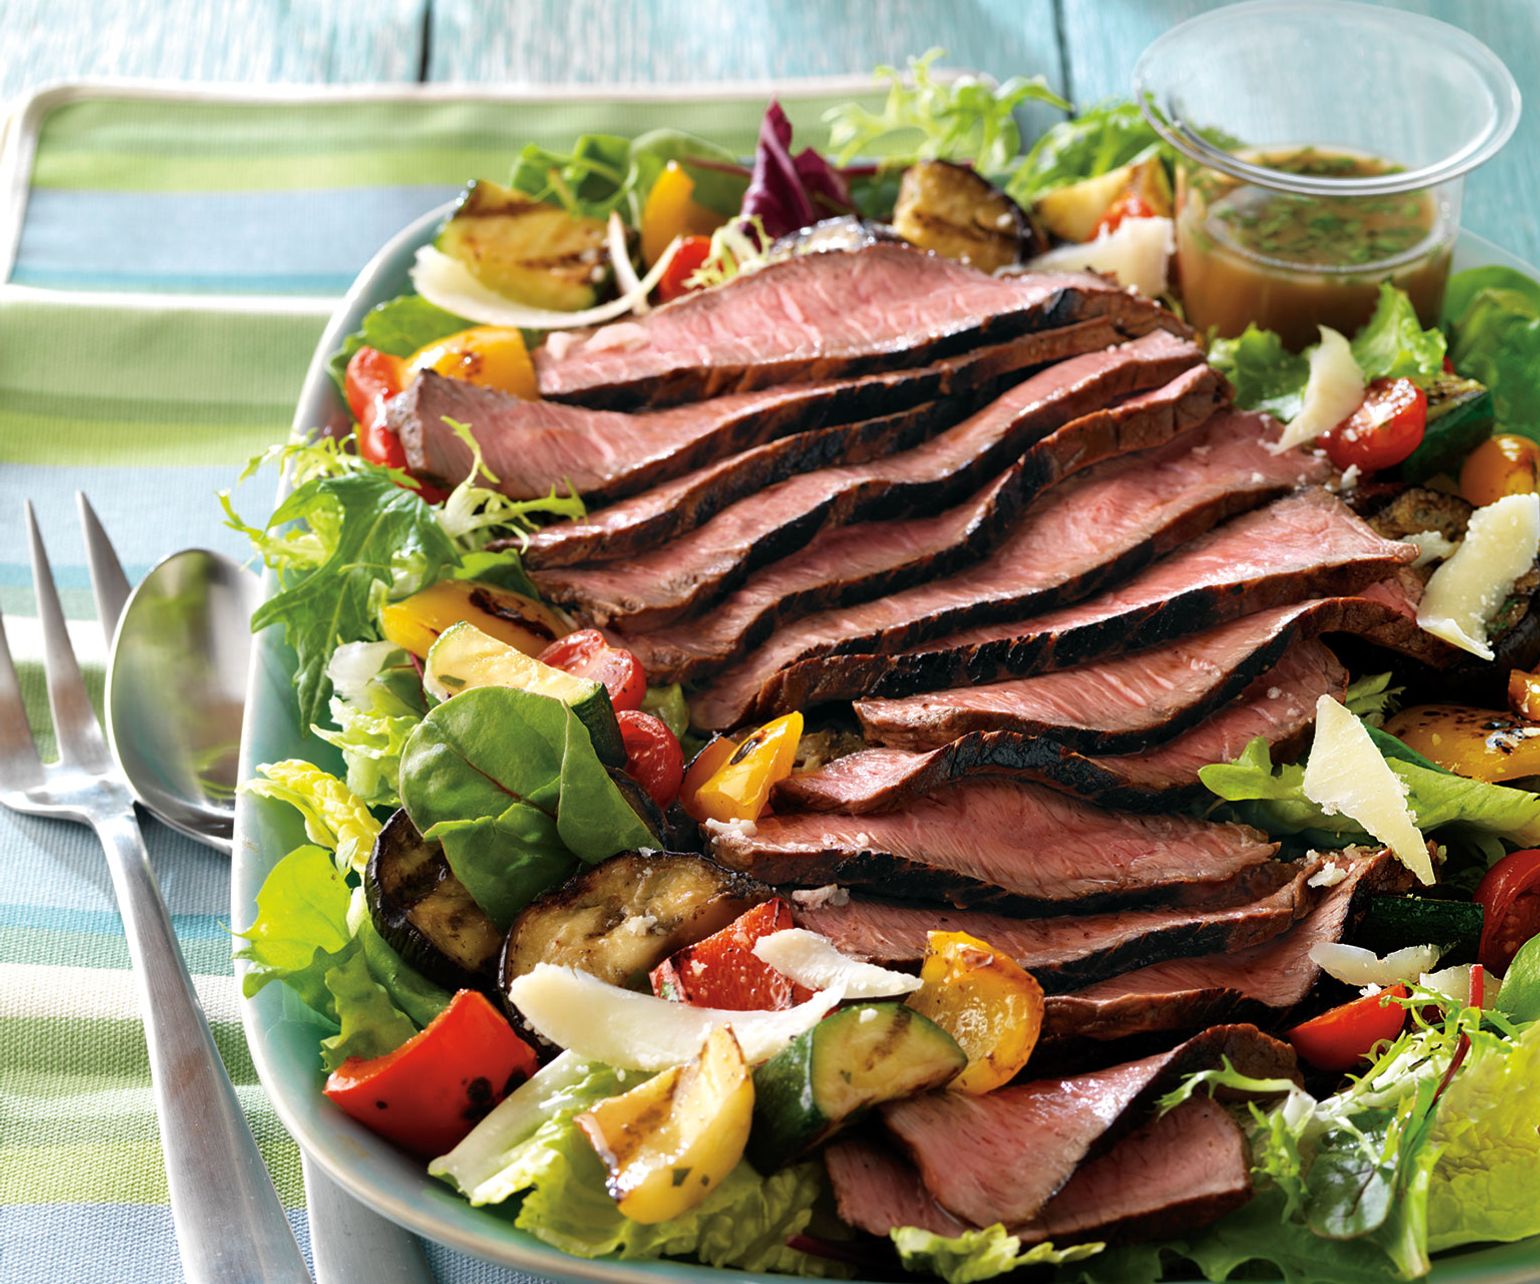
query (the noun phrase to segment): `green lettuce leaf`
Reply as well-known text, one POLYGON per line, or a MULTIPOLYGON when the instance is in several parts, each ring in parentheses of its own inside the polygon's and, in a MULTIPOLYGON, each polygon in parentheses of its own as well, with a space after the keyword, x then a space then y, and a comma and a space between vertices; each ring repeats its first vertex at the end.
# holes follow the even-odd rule
POLYGON ((1241 335, 1233 339, 1217 339, 1209 346, 1209 360, 1234 386, 1237 403, 1243 407, 1268 413, 1286 423, 1300 412, 1304 390, 1308 377, 1308 359, 1285 349, 1278 334, 1249 325, 1241 335))
POLYGON ((388 642, 351 642, 338 647, 326 669, 333 688, 329 706, 333 727, 313 726, 315 734, 340 750, 347 766, 347 789, 371 807, 399 806, 398 786, 401 754, 407 739, 426 713, 420 679, 406 652, 388 642))
POLYGON ((1390 686, 1394 676, 1389 670, 1380 674, 1366 675, 1354 681, 1347 689, 1343 702, 1346 708, 1372 728, 1379 728, 1385 717, 1395 712, 1399 705, 1404 688, 1390 686))
POLYGON ((953 1237, 947 1237, 916 1227, 897 1227, 888 1233, 906 1270, 939 1277, 948 1284, 972 1284, 1030 1266, 1055 1266, 1079 1262, 1101 1253, 1107 1247, 1101 1243, 1088 1243, 1057 1250, 1052 1243, 1042 1243, 1023 1251, 1020 1239, 1008 1233, 1002 1224, 997 1223, 986 1229, 970 1230, 953 1237))
POLYGON ((1492 392, 1498 430, 1540 439, 1540 283, 1513 269, 1489 265, 1459 273, 1451 277, 1444 302, 1444 321, 1450 335, 1450 356, 1458 372, 1481 381, 1492 392))
POLYGON ((321 1040, 323 1065, 332 1071, 349 1057, 370 1059, 393 1051, 418 1032, 419 1027, 395 1005, 388 990, 374 977, 360 942, 356 937, 339 961, 325 971, 324 982, 331 995, 339 1032, 321 1040))
POLYGON ((648 687, 641 706, 642 710, 658 718, 678 738, 683 738, 689 730, 689 710, 680 684, 676 682, 663 687, 648 687))
POLYGON ((1045 131, 1024 156, 1006 184, 1006 192, 1019 203, 1028 205, 1049 190, 1088 178, 1100 176, 1143 157, 1160 147, 1159 138, 1137 105, 1131 102, 1109 102, 1089 109, 1045 131))
POLYGON ((1442 371, 1446 345, 1444 334, 1436 328, 1423 329, 1407 294, 1387 283, 1382 283, 1375 311, 1369 322, 1356 333, 1351 342, 1353 356, 1367 380, 1406 377, 1425 387, 1442 371))
POLYGON ((510 688, 487 687, 469 690, 437 706, 411 735, 402 757, 401 792, 404 805, 420 832, 442 841, 448 863, 481 906, 503 928, 533 897, 564 879, 580 860, 594 864, 622 850, 658 846, 658 839, 634 811, 598 759, 583 723, 561 702, 510 688))
POLYGON ((303 818, 306 834, 312 843, 331 849, 340 871, 363 870, 381 827, 366 805, 339 779, 311 763, 297 758, 257 766, 258 777, 247 781, 240 789, 250 794, 287 803, 297 809, 303 818))
POLYGON ((391 355, 401 357, 409 356, 425 345, 468 328, 472 322, 443 310, 414 294, 385 301, 366 313, 358 330, 347 336, 342 347, 330 360, 329 370, 338 389, 342 390, 347 363, 360 347, 369 346, 391 355))

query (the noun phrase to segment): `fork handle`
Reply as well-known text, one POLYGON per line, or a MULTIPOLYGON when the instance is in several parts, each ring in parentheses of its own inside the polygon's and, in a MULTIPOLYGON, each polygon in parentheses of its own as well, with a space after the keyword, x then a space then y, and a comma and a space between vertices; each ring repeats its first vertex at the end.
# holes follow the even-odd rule
POLYGON ((106 852, 143 1006, 150 1067, 180 1256, 189 1284, 309 1284, 305 1263, 215 1044, 148 859, 137 817, 131 811, 92 822, 106 852))

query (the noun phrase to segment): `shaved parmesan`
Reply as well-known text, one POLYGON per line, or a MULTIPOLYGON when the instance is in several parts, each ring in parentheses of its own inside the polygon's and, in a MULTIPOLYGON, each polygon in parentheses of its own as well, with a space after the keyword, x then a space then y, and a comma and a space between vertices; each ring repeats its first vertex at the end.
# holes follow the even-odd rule
MULTIPOLYGON (((1423 973, 1419 978, 1419 984, 1425 988, 1441 994, 1462 1006, 1470 1006, 1473 964, 1451 966, 1435 973, 1423 973)), ((1481 1007, 1492 1007, 1500 989, 1500 979, 1488 970, 1484 970, 1481 1007)))
POLYGON ((1349 985, 1386 987, 1415 980, 1436 965, 1441 953, 1440 948, 1432 944, 1402 948, 1381 958, 1370 950, 1335 942, 1318 942, 1311 947, 1309 954, 1310 960, 1332 977, 1349 985))
POLYGON ((847 999, 873 999, 911 993, 920 988, 920 978, 853 959, 841 953, 825 937, 805 929, 794 928, 774 932, 756 941, 753 948, 754 955, 778 971, 809 990, 821 990, 836 986, 842 988, 847 999))
POLYGON ((1275 454, 1303 445, 1335 427, 1357 410, 1364 397, 1365 381, 1347 340, 1336 330, 1322 326, 1320 343, 1310 351, 1308 381, 1304 390, 1302 409, 1287 425, 1280 439, 1267 447, 1275 454))
POLYGON ((1151 298, 1161 296, 1167 290, 1169 261, 1175 250, 1174 225, 1168 217, 1126 218, 1110 233, 1104 232, 1091 242, 1061 246, 1035 258, 1028 265, 1031 269, 1061 271, 1086 270, 1110 274, 1121 284, 1151 298))
POLYGON ((1473 512, 1463 542, 1430 578, 1418 610, 1417 622, 1425 631, 1488 661, 1494 658, 1486 633, 1487 624, 1511 592, 1515 581, 1531 568, 1540 549, 1540 493, 1510 494, 1473 512))
POLYGON ((616 987, 577 969, 543 963, 509 983, 507 993, 512 1004, 534 1029, 551 1042, 581 1056, 616 1068, 656 1071, 690 1062, 714 1027, 727 1025, 736 1037, 746 1060, 752 1064, 768 1059, 813 1026, 845 997, 839 986, 822 991, 801 1005, 782 1011, 737 1011, 695 1007, 616 987))
POLYGON ((419 248, 410 276, 417 293, 434 305, 476 323, 536 330, 561 330, 601 324, 635 311, 662 279, 680 243, 677 237, 647 274, 631 288, 610 302, 577 312, 565 312, 529 307, 506 297, 479 281, 463 264, 429 245, 419 248))
POLYGON ((1434 882, 1431 858, 1406 803, 1407 786, 1391 769, 1358 719, 1330 695, 1322 695, 1317 702, 1315 735, 1301 785, 1305 796, 1331 814, 1345 814, 1390 848, 1394 855, 1426 885, 1434 882))
POLYGON ((1436 529, 1407 534, 1403 541, 1412 544, 1418 549, 1418 556, 1411 565, 1415 569, 1436 561, 1442 561, 1450 557, 1458 548, 1458 543, 1449 539, 1436 529))

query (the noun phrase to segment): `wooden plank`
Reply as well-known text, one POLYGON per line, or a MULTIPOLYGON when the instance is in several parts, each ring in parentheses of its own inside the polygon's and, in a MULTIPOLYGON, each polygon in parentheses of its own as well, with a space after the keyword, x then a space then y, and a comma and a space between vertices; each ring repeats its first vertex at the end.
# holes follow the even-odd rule
POLYGON ((181 0, 4 0, 5 38, 0 41, 0 98, 23 94, 51 82, 105 76, 149 77, 189 81, 268 82, 412 82, 419 74, 427 0, 347 0, 236 0, 232 3, 181 0))
MULTIPOLYGON (((1533 263, 1540 263, 1540 222, 1532 213, 1540 204, 1540 28, 1533 0, 1375 0, 1402 9, 1429 15, 1470 31, 1500 55, 1513 73, 1529 108, 1503 153, 1467 179, 1462 224, 1533 263)), ((1062 0, 1069 92, 1080 104, 1129 94, 1133 65, 1146 45, 1169 26, 1217 6, 1210 0, 1062 0)), ((1287 70, 1280 68, 1280 93, 1287 92, 1287 70)))
MULTIPOLYGON (((428 79, 482 83, 690 83, 868 72, 879 64, 897 64, 936 45, 947 49, 946 64, 977 69, 998 77, 1041 74, 1057 89, 1061 79, 1052 0, 790 0, 769 4, 730 0, 697 0, 689 5, 653 0, 434 0, 430 20, 428 79)), ((1041 110, 1028 119, 1039 128, 1056 117, 1041 110)))

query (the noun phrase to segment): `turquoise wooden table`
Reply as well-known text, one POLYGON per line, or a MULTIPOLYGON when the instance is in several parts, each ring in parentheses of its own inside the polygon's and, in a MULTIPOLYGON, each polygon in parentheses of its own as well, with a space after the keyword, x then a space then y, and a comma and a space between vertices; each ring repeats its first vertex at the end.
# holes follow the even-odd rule
MULTIPOLYGON (((37 501, 82 657, 98 678, 101 655, 70 507, 73 489, 89 490, 135 577, 172 547, 201 542, 240 552, 211 499, 247 455, 281 436, 326 311, 376 244, 474 174, 501 172, 512 150, 537 132, 557 146, 587 121, 581 105, 545 115, 515 104, 457 99, 447 86, 705 84, 857 73, 942 45, 949 64, 1004 77, 1037 74, 1079 104, 1126 93, 1134 58, 1158 32, 1213 5, 1207 0, 501 0, 163 0, 0 0, 0 97, 17 101, 49 84, 115 77, 313 87, 381 85, 400 90, 388 103, 257 108, 205 103, 184 120, 100 90, 56 114, 33 172, 15 272, 0 287, 0 604, 34 704, 41 708, 35 620, 18 515, 23 496, 37 501)), ((99 857, 84 831, 0 815, 0 1281, 169 1281, 179 1277, 126 955, 99 857)), ((151 824, 146 837, 219 1042, 302 1242, 308 1237, 295 1152, 256 1084, 239 1027, 229 961, 227 868, 205 852, 151 824)), ((1465 25, 1504 57, 1535 107, 1506 151, 1467 183, 1466 225, 1533 262, 1540 251, 1540 0, 1403 0, 1402 7, 1465 25)), ((514 1284, 516 1274, 435 1249, 431 1260, 442 1284, 514 1284)), ((689 125, 750 147, 759 103, 686 117, 689 125)), ((645 128, 673 109, 644 97, 632 110, 645 128)), ((264 501, 253 492, 241 504, 256 517, 264 501)))

